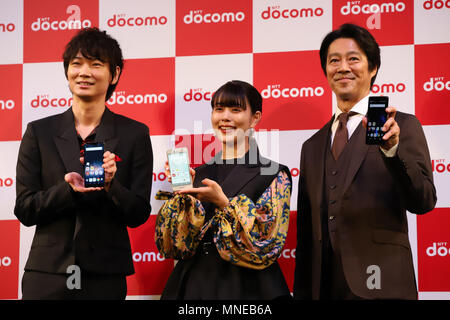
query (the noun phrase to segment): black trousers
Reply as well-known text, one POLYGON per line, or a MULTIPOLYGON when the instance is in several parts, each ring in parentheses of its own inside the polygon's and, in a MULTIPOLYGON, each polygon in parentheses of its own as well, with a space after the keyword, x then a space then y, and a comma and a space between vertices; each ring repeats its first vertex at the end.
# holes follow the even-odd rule
POLYGON ((340 252, 338 247, 333 249, 329 236, 325 236, 324 239, 322 262, 322 272, 320 294, 320 300, 361 300, 362 298, 355 295, 349 287, 346 280, 343 269, 340 252))
POLYGON ((126 275, 120 275, 91 274, 81 271, 81 285, 79 289, 76 288, 70 289, 74 286, 68 285, 67 281, 71 274, 55 274, 36 271, 25 271, 22 281, 22 299, 25 300, 124 300, 127 292, 126 275))

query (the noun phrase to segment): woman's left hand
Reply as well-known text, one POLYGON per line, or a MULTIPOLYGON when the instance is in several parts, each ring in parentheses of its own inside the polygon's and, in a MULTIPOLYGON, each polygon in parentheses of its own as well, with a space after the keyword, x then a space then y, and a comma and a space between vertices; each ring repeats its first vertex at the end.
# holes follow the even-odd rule
POLYGON ((194 197, 200 201, 209 202, 214 203, 219 209, 223 209, 225 207, 229 204, 229 200, 224 193, 220 185, 216 182, 210 179, 202 179, 202 183, 206 187, 192 188, 186 188, 176 192, 182 194, 188 194, 194 197))

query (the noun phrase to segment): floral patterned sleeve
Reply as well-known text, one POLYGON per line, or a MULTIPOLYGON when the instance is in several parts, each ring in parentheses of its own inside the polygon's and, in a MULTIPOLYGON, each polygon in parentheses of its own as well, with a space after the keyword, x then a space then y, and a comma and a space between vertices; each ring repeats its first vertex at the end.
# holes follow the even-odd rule
POLYGON ((255 204, 246 196, 242 194, 231 199, 230 204, 222 210, 216 209, 216 213, 211 224, 215 225, 217 230, 214 234, 214 242, 222 258, 236 265, 254 269, 264 269, 277 260, 285 243, 288 229, 290 209, 291 181, 285 172, 281 171, 255 204))
POLYGON ((200 202, 191 196, 177 195, 167 201, 160 210, 157 217, 155 238, 158 249, 166 258, 183 259, 190 257, 194 254, 206 230, 213 227, 214 233, 214 241, 220 255, 223 259, 239 266, 255 269, 264 269, 273 263, 280 255, 286 239, 289 221, 290 207, 291 183, 287 174, 281 171, 262 195, 255 203, 244 194, 231 198, 229 205, 221 210, 216 209, 214 217, 205 224, 205 212, 200 202))
POLYGON ((173 194, 169 193, 165 195, 158 193, 155 197, 160 200, 167 200, 158 212, 155 228, 155 241, 158 249, 164 257, 178 260, 188 258, 194 255, 201 238, 201 230, 205 220, 205 211, 200 201, 189 195, 173 194))

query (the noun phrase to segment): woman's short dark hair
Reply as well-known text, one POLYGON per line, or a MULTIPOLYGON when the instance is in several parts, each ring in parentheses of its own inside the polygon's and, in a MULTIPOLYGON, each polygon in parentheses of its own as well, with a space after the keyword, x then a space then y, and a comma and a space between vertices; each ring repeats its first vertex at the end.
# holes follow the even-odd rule
POLYGON ((326 36, 322 42, 319 53, 320 54, 321 66, 326 76, 326 70, 328 49, 332 42, 340 38, 349 38, 354 40, 365 54, 367 58, 369 70, 371 71, 377 68, 377 73, 371 78, 371 88, 375 80, 381 64, 380 51, 379 45, 369 31, 359 26, 352 24, 343 24, 338 29, 333 31, 326 35, 326 36))
POLYGON ((248 83, 243 81, 237 80, 233 80, 226 83, 219 88, 213 95, 211 101, 211 105, 213 108, 217 106, 230 107, 234 107, 238 106, 246 110, 247 104, 250 106, 252 114, 254 114, 258 111, 262 112, 262 96, 255 87, 248 83))
MULTIPOLYGON (((79 51, 86 59, 97 59, 103 62, 109 63, 110 72, 113 79, 116 74, 116 67, 120 67, 119 79, 123 68, 123 58, 121 49, 118 42, 104 31, 101 31, 97 28, 84 28, 79 31, 70 41, 66 46, 63 55, 63 59, 65 74, 67 79, 68 66, 71 60, 74 59, 79 51)), ((106 101, 110 98, 115 89, 118 82, 117 80, 116 84, 110 84, 106 94, 106 101)))

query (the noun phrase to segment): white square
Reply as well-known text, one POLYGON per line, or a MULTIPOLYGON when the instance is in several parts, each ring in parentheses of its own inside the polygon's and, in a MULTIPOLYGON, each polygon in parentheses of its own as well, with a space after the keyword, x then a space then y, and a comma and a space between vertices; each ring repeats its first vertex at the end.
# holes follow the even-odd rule
POLYGON ((212 133, 211 126, 211 106, 210 101, 213 93, 221 86, 227 82, 233 80, 238 80, 245 81, 252 84, 253 74, 253 54, 234 54, 229 55, 192 56, 188 57, 176 57, 175 68, 175 122, 176 134, 180 135, 212 133))
POLYGON ((23 101, 22 124, 22 135, 24 134, 28 123, 35 120, 64 112, 72 105, 72 95, 69 89, 67 79, 65 78, 63 62, 53 62, 51 63, 27 63, 23 65, 23 101))
POLYGON ((446 43, 450 42, 450 21, 449 8, 447 7, 450 3, 444 0, 430 0, 426 1, 414 1, 414 44, 446 43))
POLYGON ((167 178, 165 174, 165 163, 167 159, 166 155, 166 151, 169 149, 174 148, 175 137, 172 135, 158 135, 156 136, 151 136, 151 140, 153 153, 153 175, 152 190, 151 194, 150 201, 152 208, 151 214, 158 215, 159 210, 165 201, 157 200, 155 198, 156 193, 160 190, 172 192, 172 187, 167 178))
POLYGON ((100 29, 104 30, 118 41, 122 49, 124 58, 127 59, 169 57, 175 56, 175 0, 158 1, 136 0, 130 0, 126 1, 118 0, 100 0, 99 5, 99 23, 100 29))
POLYGON ((286 166, 290 169, 292 180, 292 187, 290 209, 292 211, 296 211, 297 209, 298 184, 300 171, 300 159, 302 144, 313 135, 318 130, 295 130, 291 131, 265 130, 261 130, 255 133, 255 138, 258 144, 258 147, 262 156, 286 166))
POLYGON ((253 1, 253 52, 273 52, 286 51, 309 50, 319 50, 323 37, 332 30, 332 2, 324 0, 305 0, 301 1, 293 0, 280 0, 278 1, 268 0, 253 1))
POLYGON ((0 21, 0 43, 2 43, 2 50, 0 50, 0 64, 19 64, 23 62, 23 0, 1 0, 0 21))

